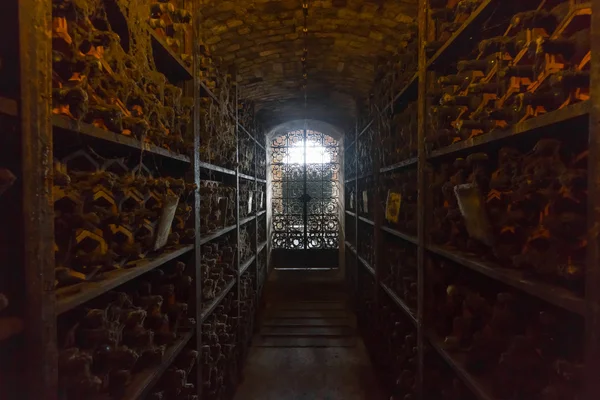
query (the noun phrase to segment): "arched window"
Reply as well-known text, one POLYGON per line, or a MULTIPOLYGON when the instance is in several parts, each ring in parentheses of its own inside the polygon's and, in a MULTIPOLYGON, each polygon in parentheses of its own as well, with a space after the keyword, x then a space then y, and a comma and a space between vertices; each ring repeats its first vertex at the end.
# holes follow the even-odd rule
POLYGON ((338 142, 330 136, 311 130, 296 130, 276 137, 271 141, 272 211, 273 230, 272 236, 273 250, 335 250, 339 248, 339 173, 340 167, 338 142))

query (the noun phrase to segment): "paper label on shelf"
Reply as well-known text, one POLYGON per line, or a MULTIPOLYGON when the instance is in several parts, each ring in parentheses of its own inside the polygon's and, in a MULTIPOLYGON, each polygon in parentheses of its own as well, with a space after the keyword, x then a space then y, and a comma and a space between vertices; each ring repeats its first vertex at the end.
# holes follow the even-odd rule
POLYGON ((352 190, 350 193, 350 209, 355 209, 355 198, 354 193, 352 190))
POLYGON ((396 193, 388 190, 386 205, 386 220, 393 223, 397 223, 399 218, 399 214, 402 200, 402 196, 400 193, 396 193))
POLYGON ((363 211, 364 213, 368 213, 369 212, 368 201, 368 193, 367 191, 363 191, 362 193, 363 207, 363 211))
POLYGON ((263 191, 259 191, 258 194, 258 209, 261 210, 263 209, 264 205, 264 193, 263 191))
POLYGON ((253 201, 253 194, 251 190, 248 195, 248 214, 251 214, 253 209, 252 205, 253 201))
POLYGON ((476 184, 463 184, 454 187, 454 192, 458 203, 459 209, 464 219, 468 234, 472 238, 476 239, 489 246, 493 246, 494 242, 492 227, 489 221, 482 196, 476 184))
POLYGON ((158 228, 156 232, 154 250, 157 250, 163 247, 167 242, 171 229, 172 224, 177 208, 179 200, 179 197, 174 195, 169 194, 163 199, 161 213, 160 218, 158 224, 158 228))

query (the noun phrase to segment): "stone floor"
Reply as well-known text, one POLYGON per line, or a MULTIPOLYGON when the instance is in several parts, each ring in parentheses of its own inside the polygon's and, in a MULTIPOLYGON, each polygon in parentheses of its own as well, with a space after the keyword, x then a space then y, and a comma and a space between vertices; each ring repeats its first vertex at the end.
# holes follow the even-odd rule
POLYGON ((243 373, 243 379, 234 400, 383 400, 363 344, 356 331, 354 316, 347 308, 345 296, 341 287, 297 283, 283 286, 271 281, 266 296, 266 306, 262 316, 259 332, 255 337, 243 373))

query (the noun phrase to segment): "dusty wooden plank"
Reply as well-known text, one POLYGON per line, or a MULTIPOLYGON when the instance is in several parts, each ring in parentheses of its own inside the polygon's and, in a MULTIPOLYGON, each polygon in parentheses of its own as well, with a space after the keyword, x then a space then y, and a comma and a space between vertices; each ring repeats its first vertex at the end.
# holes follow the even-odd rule
POLYGON ((55 132, 59 132, 62 130, 84 135, 93 138, 113 143, 117 145, 124 146, 140 151, 146 152, 184 162, 189 164, 190 160, 188 156, 176 153, 168 150, 148 143, 144 143, 139 140, 129 136, 99 128, 93 125, 73 120, 65 116, 57 115, 52 115, 52 125, 56 128, 55 132))
POLYGON ((586 303, 585 299, 564 288, 558 286, 532 280, 525 277, 523 272, 518 270, 505 268, 494 264, 484 262, 464 254, 437 246, 428 246, 427 249, 433 253, 439 255, 493 279, 513 287, 562 308, 581 315, 585 314, 586 303))
POLYGON ((193 250, 193 245, 188 245, 164 253, 157 256, 146 259, 139 260, 135 265, 128 268, 113 271, 105 274, 103 280, 95 282, 89 282, 67 287, 60 289, 56 292, 56 315, 59 315, 76 307, 134 279, 154 269, 159 267, 172 260, 193 250))
POLYGON ((204 307, 202 309, 200 321, 203 322, 210 316, 215 309, 223 300, 229 293, 236 283, 236 280, 233 280, 208 304, 204 307))
POLYGON ((586 319, 585 340, 585 399, 597 399, 600 392, 600 379, 598 379, 597 372, 600 368, 600 210, 598 206, 600 202, 600 93, 598 89, 600 85, 600 63, 597 58, 600 53, 600 0, 592 0, 591 31, 591 50, 593 55, 591 66, 591 88, 597 88, 591 91, 591 105, 589 123, 588 193, 588 223, 589 237, 587 251, 586 278, 586 304, 585 315, 586 319))
POLYGON ((51 118, 51 76, 52 72, 51 55, 51 29, 52 7, 51 2, 42 0, 18 0, 18 29, 19 55, 22 156, 23 230, 25 280, 26 284, 25 335, 26 350, 25 359, 27 384, 23 390, 29 399, 56 399, 58 395, 58 371, 54 284, 54 215, 52 203, 53 168, 53 148, 51 118))
POLYGON ((171 82, 175 82, 189 80, 193 79, 194 76, 192 71, 170 47, 166 44, 165 40, 158 35, 153 29, 148 26, 147 29, 152 39, 153 53, 157 67, 160 71, 168 77, 171 82))
POLYGON ((433 347, 438 353, 455 372, 456 374, 471 391, 478 400, 497 400, 492 394, 490 386, 488 383, 472 375, 467 371, 465 366, 466 362, 466 354, 462 353, 451 353, 446 350, 441 341, 433 336, 429 336, 429 341, 433 347))

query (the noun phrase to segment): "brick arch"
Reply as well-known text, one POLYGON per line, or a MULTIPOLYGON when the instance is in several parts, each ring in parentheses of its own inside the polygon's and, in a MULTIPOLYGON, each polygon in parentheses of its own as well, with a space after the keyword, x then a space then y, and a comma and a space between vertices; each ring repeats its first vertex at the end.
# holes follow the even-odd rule
POLYGON ((201 7, 201 21, 202 36, 214 55, 220 57, 222 67, 236 66, 243 98, 254 100, 262 120, 269 126, 300 118, 311 118, 340 126, 345 124, 356 115, 355 100, 367 97, 375 75, 374 66, 377 59, 391 57, 413 33, 417 11, 416 0, 310 0, 308 51, 308 108, 304 111, 304 96, 302 90, 302 66, 300 59, 304 43, 302 34, 303 18, 301 0, 239 0, 235 1, 205 0, 201 7))

